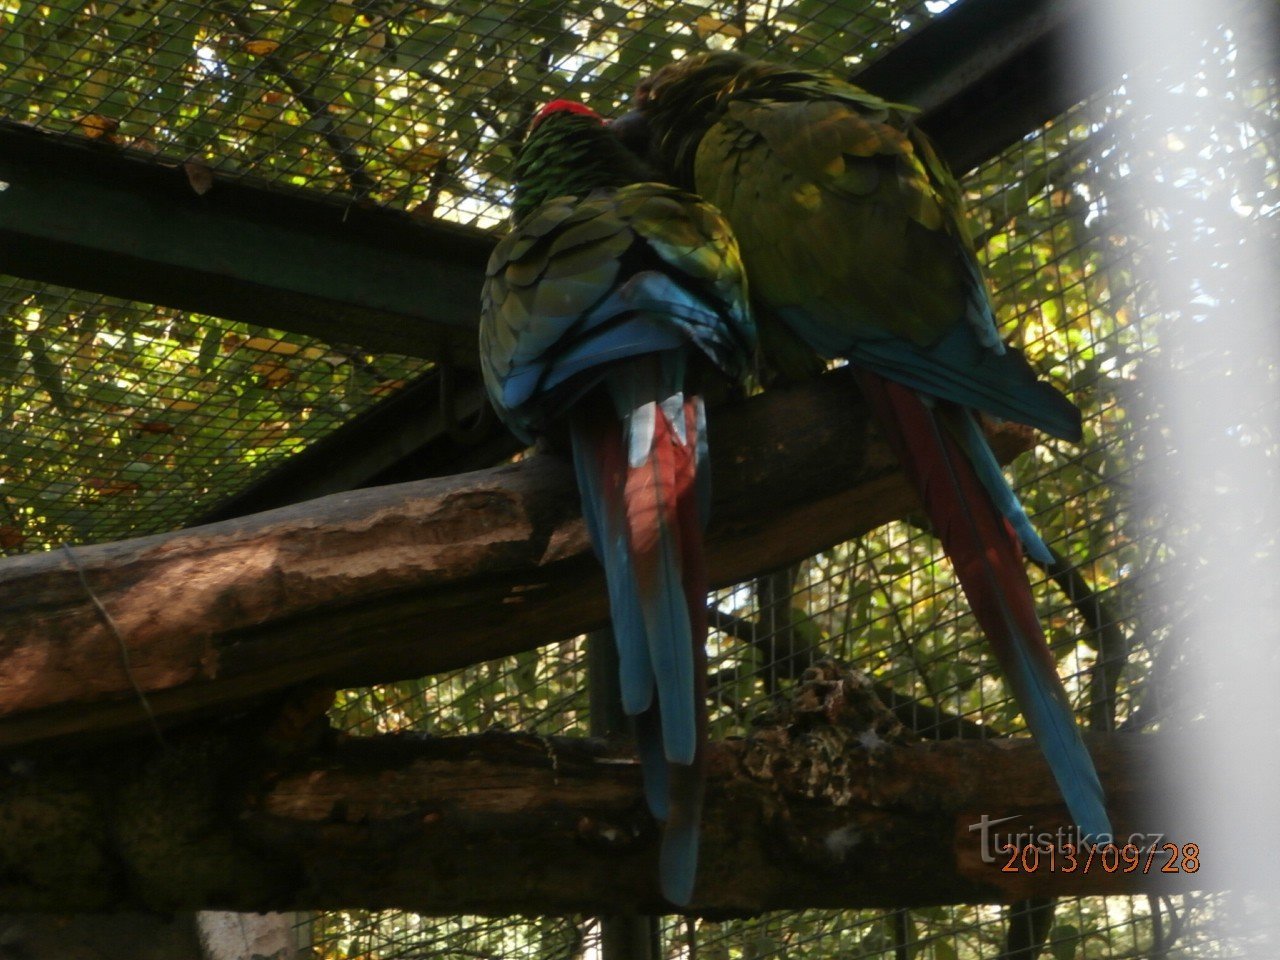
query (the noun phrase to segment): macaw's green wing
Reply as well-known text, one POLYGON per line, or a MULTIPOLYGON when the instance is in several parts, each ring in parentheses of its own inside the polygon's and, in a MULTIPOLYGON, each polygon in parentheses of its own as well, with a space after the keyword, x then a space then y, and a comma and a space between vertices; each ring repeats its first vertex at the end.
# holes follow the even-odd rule
POLYGON ((495 248, 489 259, 483 291, 479 345, 482 373, 500 416, 527 442, 542 420, 520 409, 532 397, 549 367, 538 359, 551 357, 581 317, 605 296, 617 280, 621 257, 635 237, 609 205, 579 203, 567 197, 550 200, 521 222, 495 248))
POLYGON ((752 352, 753 333, 746 309, 745 278, 732 233, 717 212, 681 190, 662 184, 638 184, 579 198, 556 198, 541 205, 500 242, 491 256, 483 295, 480 346, 482 371, 499 413, 520 437, 529 438, 600 378, 602 365, 627 357, 695 344, 731 375, 742 373, 752 352))
POLYGON ((1001 344, 961 211, 959 189, 924 138, 891 106, 847 84, 848 96, 828 99, 780 99, 775 90, 756 91, 729 101, 722 116, 703 137, 696 156, 695 179, 699 192, 733 222, 756 296, 805 341, 826 356, 843 356, 924 391, 1067 437, 1079 436, 1079 412, 1048 385, 1039 384, 1019 354, 1001 344))
POLYGON ((725 115, 703 138, 696 157, 695 177, 699 193, 723 210, 736 229, 756 293, 776 307, 802 303, 814 313, 814 330, 804 330, 807 339, 828 355, 843 354, 849 341, 888 333, 924 345, 935 342, 962 314, 971 280, 952 218, 947 217, 944 193, 928 174, 909 136, 882 110, 864 111, 842 100, 794 101, 741 99, 729 103, 725 115))

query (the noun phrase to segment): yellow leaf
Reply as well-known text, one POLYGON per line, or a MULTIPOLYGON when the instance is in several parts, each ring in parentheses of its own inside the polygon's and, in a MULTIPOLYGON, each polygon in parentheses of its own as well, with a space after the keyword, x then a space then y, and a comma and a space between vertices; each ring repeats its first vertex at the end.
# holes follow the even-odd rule
POLYGON ((431 170, 443 159, 448 155, 448 150, 437 143, 428 142, 410 150, 400 150, 392 149, 388 150, 391 160, 397 167, 413 173, 421 173, 431 170))
POLYGON ((251 365, 251 370, 262 378, 261 384, 269 389, 277 389, 294 380, 294 374, 286 364, 274 362, 260 362, 251 365))
POLYGON ((82 84, 77 93, 92 101, 96 101, 105 97, 111 88, 115 85, 116 77, 113 72, 105 69, 99 69, 91 73, 86 81, 82 84))
POLYGON ((354 6, 347 0, 340 0, 340 2, 331 4, 329 10, 329 14, 332 20, 337 23, 344 24, 350 23, 356 18, 357 12, 354 6))
POLYGON ((80 118, 79 122, 82 132, 90 138, 98 138, 109 137, 118 129, 119 121, 114 119, 95 114, 89 114, 80 118))
POLYGON ((214 176, 212 170, 204 164, 197 161, 188 161, 182 165, 190 186, 197 195, 203 195, 211 189, 214 183, 214 176))
POLYGON ((250 54, 256 56, 268 56, 280 48, 280 42, 266 39, 254 39, 246 41, 243 45, 243 49, 250 54))
POLYGON ((720 19, 705 13, 695 20, 694 27, 696 34, 701 38, 705 38, 711 35, 720 35, 732 37, 740 37, 744 34, 742 28, 735 24, 720 19))
POLYGON ((263 337, 250 337, 241 344, 244 348, 288 356, 294 355, 303 349, 300 345, 278 339, 263 337))

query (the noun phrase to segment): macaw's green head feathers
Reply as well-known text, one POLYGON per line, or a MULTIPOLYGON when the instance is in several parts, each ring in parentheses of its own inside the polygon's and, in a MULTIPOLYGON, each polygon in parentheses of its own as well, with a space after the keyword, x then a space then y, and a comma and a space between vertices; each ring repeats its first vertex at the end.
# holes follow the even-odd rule
POLYGON ((731 51, 717 51, 689 56, 663 67, 638 85, 633 97, 633 111, 611 124, 616 133, 632 150, 671 175, 682 188, 694 189, 693 172, 696 151, 705 133, 728 113, 735 102, 798 102, 814 100, 843 100, 861 113, 896 113, 900 118, 914 112, 913 108, 887 102, 831 74, 804 70, 759 60, 731 51))
POLYGON ((633 151, 663 169, 675 172, 681 187, 692 188, 693 155, 702 136, 719 116, 724 98, 750 81, 761 72, 779 69, 732 51, 717 51, 689 56, 661 68, 638 85, 633 95, 633 110, 610 124, 616 135, 633 151))
POLYGON ((513 217, 517 223, 547 200, 559 196, 583 196, 595 189, 658 179, 651 169, 625 148, 605 125, 604 120, 590 108, 578 102, 561 99, 547 104, 533 118, 525 141, 517 157, 513 217))

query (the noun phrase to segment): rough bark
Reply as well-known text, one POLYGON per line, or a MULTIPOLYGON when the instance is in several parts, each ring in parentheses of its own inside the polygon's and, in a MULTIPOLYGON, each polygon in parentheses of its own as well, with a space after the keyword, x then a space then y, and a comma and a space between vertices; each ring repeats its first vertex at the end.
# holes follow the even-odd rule
MULTIPOLYGON (((26 914, 22 915, 0 914, 0 956, 7 960, 223 960, 207 956, 201 951, 196 917, 190 913, 162 916, 157 914, 120 912, 109 916, 97 914, 26 914)), ((295 960, 288 956, 277 960, 295 960)))
MULTIPOLYGON (((422 675, 521 651, 593 628, 606 619, 605 590, 582 527, 570 468, 556 455, 537 455, 522 462, 450 477, 351 492, 171 534, 13 558, 0 563, 0 750, 57 738, 109 735, 138 728, 152 712, 162 723, 219 711, 306 681, 352 686, 422 675)), ((840 372, 714 411, 710 430, 716 494, 708 554, 712 585, 728 584, 824 549, 910 511, 915 503, 849 378, 840 372)), ((992 436, 1005 459, 1030 446, 1028 431, 1007 426, 992 436)))
MULTIPOLYGON (((240 911, 399 907, 430 914, 598 913, 669 911, 656 890, 656 827, 644 808, 637 765, 626 747, 598 741, 502 734, 446 739, 404 736, 328 741, 282 756, 275 741, 228 730, 178 738, 167 748, 124 748, 80 758, 51 757, 0 774, 0 901, 17 911, 230 909, 240 911)), ((709 785, 695 913, 719 915, 798 907, 866 907, 1009 901, 1034 896, 1172 890, 1210 886, 1211 853, 1201 874, 1161 874, 1162 854, 1149 872, 1032 872, 1004 873, 1002 856, 988 864, 970 823, 1020 813, 1019 828, 1051 829, 1063 820, 1057 791, 1035 747, 1027 740, 908 743, 863 680, 821 664, 808 675, 794 706, 746 739, 710 744, 709 785)), ((1152 801, 1165 793, 1154 760, 1154 735, 1112 735, 1090 740, 1119 830, 1162 830, 1185 843, 1152 801)))

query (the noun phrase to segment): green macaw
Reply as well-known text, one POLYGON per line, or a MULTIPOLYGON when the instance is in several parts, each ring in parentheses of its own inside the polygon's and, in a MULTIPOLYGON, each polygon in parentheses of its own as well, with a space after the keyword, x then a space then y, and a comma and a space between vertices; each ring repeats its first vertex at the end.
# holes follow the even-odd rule
POLYGON ((923 134, 911 124, 912 108, 893 104, 835 77, 719 52, 692 56, 662 68, 637 88, 633 112, 612 125, 617 135, 674 181, 719 207, 736 232, 749 274, 765 360, 789 374, 803 367, 805 354, 847 359, 915 486, 1080 829, 1095 839, 1112 833, 1101 788, 1035 613, 1021 550, 1043 563, 1053 559, 1001 472, 978 424, 977 411, 1030 425, 1075 442, 1081 438, 1080 412, 1051 385, 1039 381, 1021 353, 1001 341, 965 219, 960 188, 923 134))
POLYGON ((679 906, 690 902, 696 875, 706 722, 705 699, 706 578, 701 543, 710 501, 706 421, 698 384, 710 371, 741 381, 755 361, 754 329, 747 305, 746 282, 735 239, 719 211, 682 190, 662 183, 606 130, 600 117, 580 104, 560 99, 538 113, 518 157, 513 229, 492 252, 483 293, 480 350, 484 380, 494 407, 514 432, 527 442, 567 422, 586 526, 606 574, 624 710, 635 718, 648 806, 664 826, 659 875, 664 895, 679 906))

